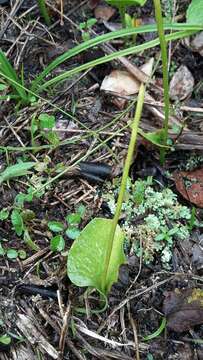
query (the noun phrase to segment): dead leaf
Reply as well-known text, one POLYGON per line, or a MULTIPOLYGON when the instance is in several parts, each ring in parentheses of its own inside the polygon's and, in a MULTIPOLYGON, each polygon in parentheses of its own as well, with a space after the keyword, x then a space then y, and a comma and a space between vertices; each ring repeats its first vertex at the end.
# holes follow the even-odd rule
POLYGON ((114 15, 116 10, 113 8, 107 5, 99 5, 95 8, 94 13, 94 15, 96 19, 101 19, 99 20, 107 21, 114 15))
POLYGON ((194 79, 191 73, 186 66, 182 65, 181 65, 175 73, 172 78, 170 84, 170 98, 173 100, 182 100, 184 99, 192 93, 194 86, 194 79))
MULTIPOLYGON (((121 70, 113 70, 109 75, 105 77, 101 85, 101 90, 111 92, 117 94, 121 96, 125 96, 132 95, 138 93, 140 85, 140 82, 133 77, 129 72, 121 70)), ((150 59, 148 62, 141 67, 140 68, 147 76, 151 68, 154 59, 150 59)))
POLYGON ((89 0, 88 3, 88 5, 90 9, 94 9, 100 2, 100 0, 89 0))
POLYGON ((192 326, 203 324, 203 290, 196 288, 194 289, 175 289, 175 291, 166 292, 163 306, 163 310, 167 319, 167 327, 172 330, 178 332, 182 332, 190 330, 192 326))
POLYGON ((182 171, 174 173, 173 176, 178 192, 187 200, 201 208, 203 208, 203 168, 190 172, 188 172, 182 171))
POLYGON ((200 32, 194 36, 194 38, 191 42, 191 47, 193 51, 198 52, 202 57, 203 55, 203 31, 200 32))

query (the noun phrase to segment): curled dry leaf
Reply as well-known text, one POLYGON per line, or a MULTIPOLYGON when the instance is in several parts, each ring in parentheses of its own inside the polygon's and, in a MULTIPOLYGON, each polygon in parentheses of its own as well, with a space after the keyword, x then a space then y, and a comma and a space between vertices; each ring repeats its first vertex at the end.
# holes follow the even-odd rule
POLYGON ((94 11, 94 15, 96 19, 104 21, 108 21, 115 13, 116 10, 113 8, 107 5, 98 5, 95 9, 94 11))
POLYGON ((170 84, 170 98, 173 100, 182 100, 184 99, 192 93, 194 86, 194 79, 191 73, 185 65, 181 65, 175 73, 172 78, 170 84))
MULTIPOLYGON (((113 94, 121 96, 125 96, 132 95, 138 93, 140 86, 140 82, 137 80, 129 72, 121 70, 113 70, 109 75, 105 77, 101 85, 100 91, 101 90, 113 93, 113 94)), ((145 74, 149 75, 149 69, 151 69, 151 65, 153 62, 153 58, 152 58, 146 63, 140 67, 140 70, 144 72, 145 74)), ((120 108, 122 108, 125 102, 125 100, 121 99, 117 99, 117 101, 116 105, 120 108), (119 106, 119 104, 120 103, 123 105, 119 106)))
POLYGON ((203 55, 203 31, 200 32, 196 34, 191 42, 191 47, 193 51, 198 52, 202 57, 203 55))
POLYGON ((197 206, 201 208, 203 208, 203 168, 190 172, 188 172, 182 171, 174 173, 173 176, 178 192, 186 199, 197 206))
POLYGON ((167 327, 172 330, 177 332, 181 332, 188 331, 192 327, 196 325, 203 324, 203 290, 197 288, 193 289, 175 289, 175 291, 166 292, 163 306, 163 310, 167 319, 167 327))

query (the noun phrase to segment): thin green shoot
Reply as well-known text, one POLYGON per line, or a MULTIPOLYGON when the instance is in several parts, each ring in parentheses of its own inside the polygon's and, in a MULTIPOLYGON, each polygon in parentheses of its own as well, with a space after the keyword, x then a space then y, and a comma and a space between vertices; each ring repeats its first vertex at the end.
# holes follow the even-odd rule
POLYGON ((138 95, 136 109, 132 125, 132 129, 130 141, 128 148, 127 156, 125 162, 119 193, 118 198, 115 214, 113 218, 111 230, 109 238, 109 247, 106 256, 106 260, 105 272, 104 276, 102 280, 103 284, 103 291, 105 294, 106 290, 105 288, 106 282, 106 278, 109 270, 108 266, 109 266, 112 249, 117 225, 120 217, 121 211, 122 206, 125 194, 128 176, 133 157, 133 155, 137 139, 139 123, 141 118, 144 101, 145 96, 145 92, 146 84, 141 83, 138 95))
MULTIPOLYGON (((168 72, 168 68, 167 49, 165 36, 164 31, 162 12, 160 0, 154 0, 155 15, 158 31, 160 43, 162 61, 163 75, 164 98, 164 114, 165 114, 163 126, 164 131, 163 132, 163 145, 167 147, 168 133, 169 111, 170 110, 169 89, 168 72)), ((160 160, 161 164, 164 164, 165 160, 166 151, 164 147, 160 149, 160 160)))
POLYGON ((37 0, 39 9, 42 17, 43 17, 47 26, 50 26, 51 25, 51 21, 46 5, 45 0, 37 0))
POLYGON ((144 341, 148 341, 153 339, 159 336, 163 331, 166 327, 166 324, 167 322, 165 317, 163 317, 161 323, 159 327, 156 331, 149 335, 144 337, 143 339, 144 341))

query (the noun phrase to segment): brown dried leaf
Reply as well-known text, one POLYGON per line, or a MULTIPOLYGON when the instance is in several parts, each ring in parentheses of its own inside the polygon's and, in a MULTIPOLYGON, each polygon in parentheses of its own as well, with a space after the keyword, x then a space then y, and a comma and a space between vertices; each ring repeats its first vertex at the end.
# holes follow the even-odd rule
MULTIPOLYGON (((129 72, 120 70, 113 70, 109 75, 105 77, 101 85, 101 90, 102 90, 115 93, 122 96, 126 96, 138 93, 140 86, 140 82, 133 77, 129 72)), ((153 59, 150 59, 148 62, 141 67, 140 68, 141 71, 148 75, 151 71, 151 70, 153 63, 153 59)))
POLYGON ((177 172, 173 174, 176 187, 180 194, 186 199, 199 207, 203 208, 203 168, 190 172, 185 172, 183 171, 177 172))
POLYGON ((172 78, 170 84, 170 98, 173 100, 182 100, 184 99, 192 93, 194 86, 194 79, 191 73, 185 65, 181 65, 175 73, 172 78))
POLYGON ((90 9, 94 9, 100 2, 100 0, 89 0, 88 3, 88 5, 90 9))
POLYGON ((177 289, 174 291, 166 292, 165 297, 166 295, 163 306, 163 310, 167 318, 167 327, 174 331, 179 332, 188 331, 192 327, 196 325, 203 324, 203 290, 197 288, 193 289, 177 289))
POLYGON ((96 19, 101 19, 99 20, 107 21, 114 15, 116 10, 113 8, 107 5, 99 5, 95 8, 94 13, 94 15, 96 19))

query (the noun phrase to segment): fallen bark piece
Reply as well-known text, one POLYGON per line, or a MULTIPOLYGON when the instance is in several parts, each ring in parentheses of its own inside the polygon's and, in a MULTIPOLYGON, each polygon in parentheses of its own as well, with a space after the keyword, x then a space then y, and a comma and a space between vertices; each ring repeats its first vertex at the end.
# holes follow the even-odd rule
POLYGON ((194 79, 191 73, 186 66, 182 65, 181 65, 175 73, 172 78, 170 84, 170 98, 173 100, 183 100, 191 94, 193 90, 194 86, 194 79))
POLYGON ((30 317, 26 316, 23 314, 19 314, 18 317, 16 324, 19 329, 24 336, 32 345, 39 346, 39 347, 43 353, 47 353, 52 359, 59 359, 59 353, 45 338, 39 330, 38 330, 33 321, 30 317))
POLYGON ((163 310, 167 319, 167 328, 177 332, 182 332, 190 330, 193 326, 203 324, 203 290, 196 288, 192 289, 175 289, 175 291, 166 292, 163 306, 163 310))
POLYGON ((203 208, 203 168, 190 172, 182 171, 174 173, 173 176, 178 192, 187 200, 201 208, 203 208))

